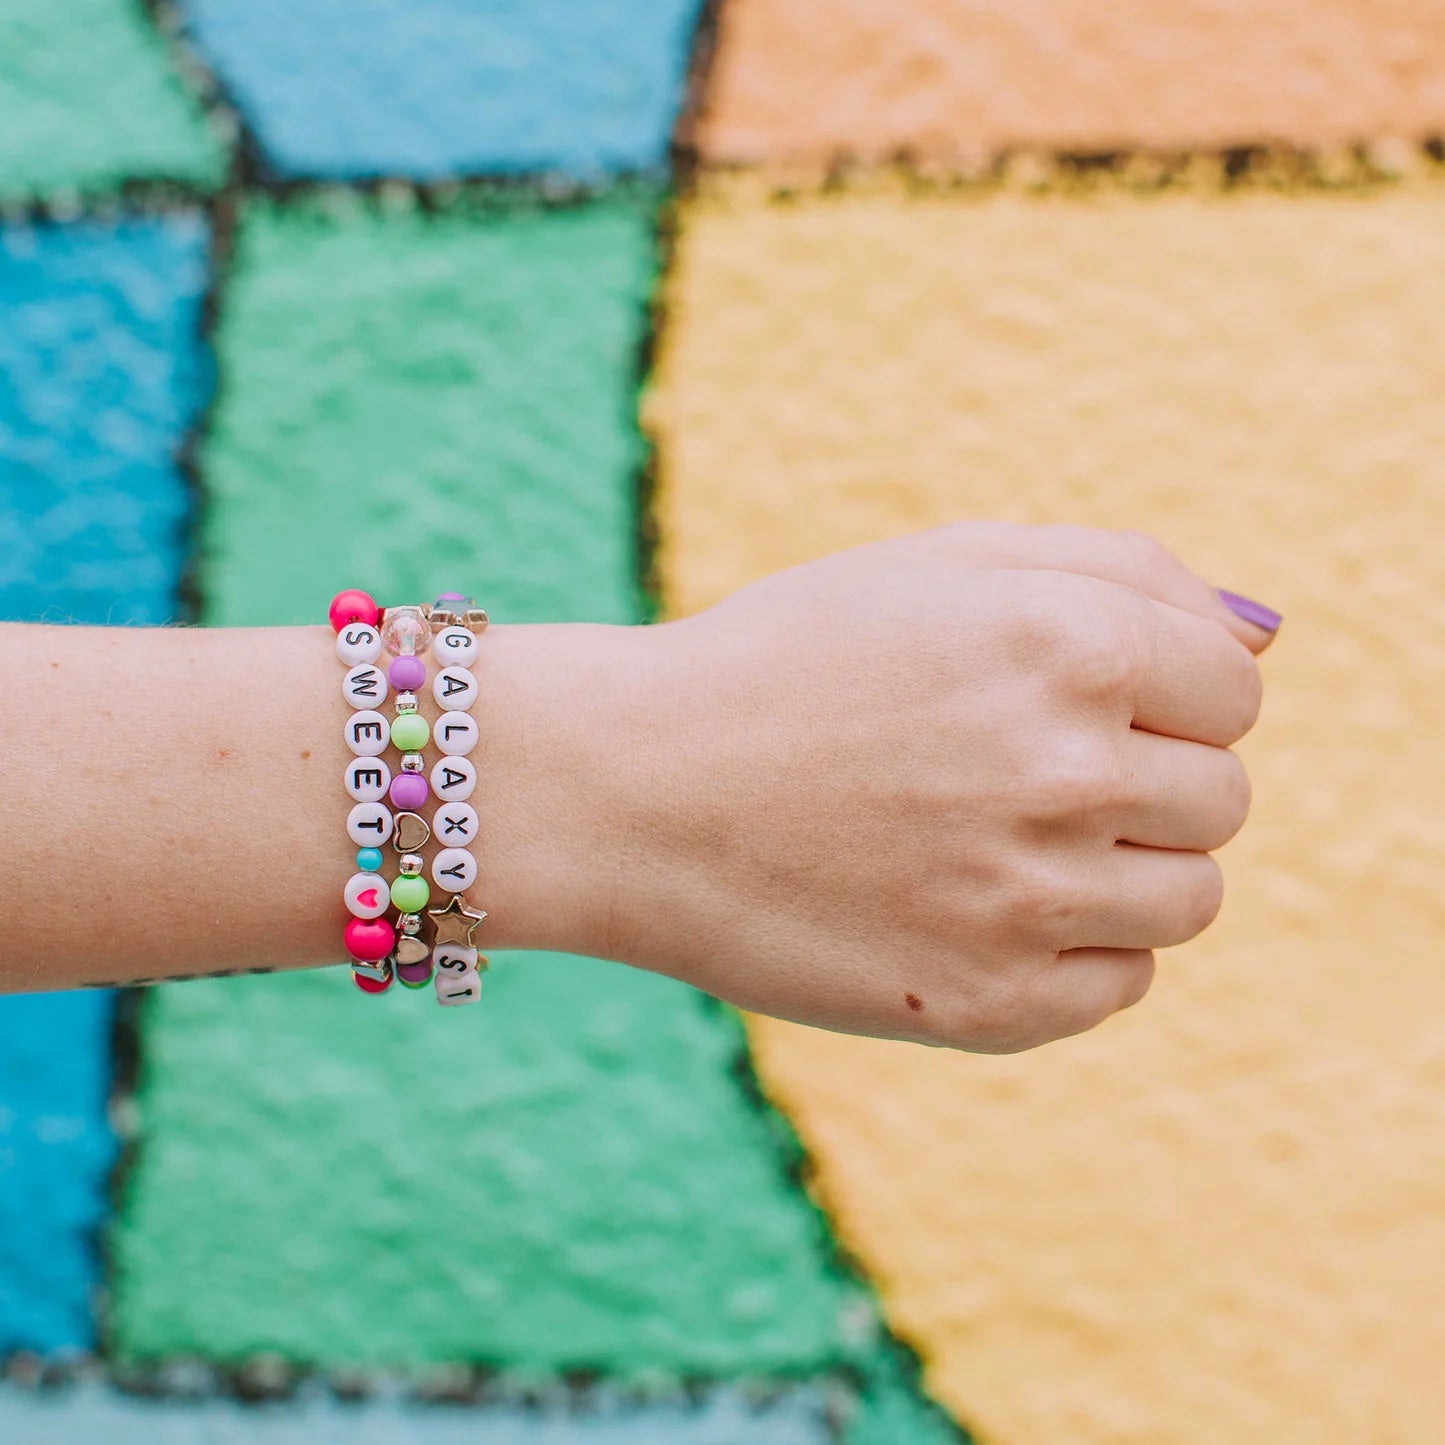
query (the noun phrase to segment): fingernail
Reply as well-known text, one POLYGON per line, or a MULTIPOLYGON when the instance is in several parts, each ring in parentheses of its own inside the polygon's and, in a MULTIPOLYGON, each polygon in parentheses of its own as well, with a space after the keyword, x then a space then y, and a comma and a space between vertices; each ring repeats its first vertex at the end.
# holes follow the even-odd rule
POLYGON ((1282 621, 1282 615, 1254 600, 1223 589, 1216 589, 1219 597, 1235 615, 1269 633, 1277 631, 1282 621))

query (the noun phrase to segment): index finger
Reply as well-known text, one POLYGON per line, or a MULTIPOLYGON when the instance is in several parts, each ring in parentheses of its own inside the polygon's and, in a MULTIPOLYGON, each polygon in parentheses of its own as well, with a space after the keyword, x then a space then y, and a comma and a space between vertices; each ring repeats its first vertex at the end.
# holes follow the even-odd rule
POLYGON ((1164 602, 1131 594, 1136 600, 1131 621, 1136 647, 1137 667, 1134 679, 1133 726, 1150 732, 1220 747, 1231 747, 1256 724, 1262 700, 1262 678, 1256 659, 1242 642, 1214 622, 1164 602))

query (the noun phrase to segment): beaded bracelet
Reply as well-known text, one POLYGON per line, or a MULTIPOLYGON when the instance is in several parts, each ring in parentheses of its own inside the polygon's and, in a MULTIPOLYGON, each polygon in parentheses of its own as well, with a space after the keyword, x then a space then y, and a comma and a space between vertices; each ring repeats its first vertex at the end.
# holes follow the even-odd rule
POLYGON ((437 928, 432 952, 436 967, 435 990, 439 1003, 452 1007, 481 1000, 481 971, 489 965, 474 943, 474 934, 487 913, 471 907, 464 892, 476 881, 477 863, 470 849, 479 832, 479 818, 468 800, 476 785, 476 771, 469 758, 479 739, 479 728, 470 711, 478 695, 478 684, 470 668, 479 654, 479 634, 487 626, 487 614, 460 593, 444 593, 430 610, 429 619, 436 631, 435 648, 440 667, 433 679, 433 695, 442 712, 433 733, 442 757, 432 768, 432 790, 440 801, 433 817, 433 832, 439 847, 432 864, 432 880, 451 896, 445 905, 428 911, 437 928))
POLYGON ((479 688, 469 668, 479 654, 478 635, 487 626, 487 614, 461 593, 443 593, 433 605, 380 608, 367 593, 350 589, 334 598, 329 612, 340 658, 347 669, 342 692, 355 711, 347 726, 347 743, 356 756, 344 779, 355 803, 348 818, 348 833, 358 844, 357 869, 343 892, 350 918, 344 932, 355 984, 366 993, 383 993, 398 979, 408 988, 421 988, 434 977, 437 1000, 448 1007, 480 1000, 482 971, 490 965, 474 944, 474 933, 487 914, 470 906, 464 891, 474 883, 478 867, 470 849, 480 829, 476 811, 467 801, 476 785, 476 769, 469 759, 480 734, 470 710, 479 688), (434 631, 440 668, 432 684, 441 713, 434 735, 442 756, 426 779, 424 750, 433 733, 418 710, 416 695, 427 679, 425 659, 434 631), (451 896, 442 907, 431 908, 421 851, 435 834, 443 845, 433 861, 432 879, 451 896), (387 840, 400 856, 399 875, 389 886, 381 872, 387 840), (395 690, 395 718, 390 724, 380 710, 389 686, 395 690), (382 757, 390 743, 402 756, 395 775, 382 757), (439 802, 431 824, 419 811, 433 793, 439 802), (422 910, 435 927, 433 946, 422 937, 422 910), (383 675, 377 662, 385 649, 395 657, 383 675), (384 920, 388 907, 396 908, 395 924, 384 920), (380 801, 388 797, 395 814, 380 801))
POLYGON ((352 961, 353 982, 366 993, 382 993, 391 986, 395 930, 384 918, 391 901, 391 890, 381 871, 383 861, 382 846, 393 836, 394 818, 383 801, 391 784, 390 768, 382 756, 391 740, 390 724, 374 705, 384 700, 388 684, 376 664, 381 652, 380 609, 369 595, 353 588, 336 594, 328 616, 337 635, 336 651, 346 669, 342 692, 354 710, 345 727, 346 743, 355 757, 345 770, 344 784, 354 803, 347 820, 348 836, 358 845, 357 870, 344 887, 344 901, 350 916, 345 928, 344 943, 352 961))

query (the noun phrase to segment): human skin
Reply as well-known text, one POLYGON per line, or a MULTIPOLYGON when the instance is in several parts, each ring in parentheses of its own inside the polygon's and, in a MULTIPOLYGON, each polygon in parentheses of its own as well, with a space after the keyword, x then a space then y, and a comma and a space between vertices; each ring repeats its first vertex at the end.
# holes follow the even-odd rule
MULTIPOLYGON (((990 1052, 1023 1049, 1089 1027, 1144 996, 1158 949, 1188 940, 1215 918, 1223 885, 1211 856, 1245 821, 1250 785, 1232 746, 1253 725, 1261 700, 1257 654, 1272 633, 1235 615, 1208 584, 1148 539, 1124 534, 980 524, 951 527, 857 549, 767 578, 698 616, 649 628, 538 624, 488 628, 477 665, 479 881, 468 896, 488 912, 479 943, 595 954, 674 975, 745 1008, 830 1028, 990 1052)), ((11 686, 0 695, 0 737, 6 757, 11 943, 0 959, 0 989, 21 992, 340 960, 343 886, 356 864, 345 830, 342 672, 329 628, 121 629, 10 625, 0 628, 11 686)))

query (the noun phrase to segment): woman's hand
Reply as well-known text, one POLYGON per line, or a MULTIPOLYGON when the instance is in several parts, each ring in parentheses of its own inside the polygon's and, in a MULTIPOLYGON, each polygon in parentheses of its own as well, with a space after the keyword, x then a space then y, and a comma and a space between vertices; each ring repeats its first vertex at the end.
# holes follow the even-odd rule
POLYGON ((1231 747, 1255 722, 1261 682, 1253 656, 1269 634, 1235 618, 1208 586, 1156 546, 1137 538, 1072 529, 963 526, 860 548, 762 580, 701 615, 648 630, 506 629, 550 633, 571 688, 569 742, 551 754, 562 795, 536 815, 539 841, 552 826, 573 838, 571 850, 536 860, 543 874, 582 877, 607 858, 605 886, 580 886, 567 935, 549 940, 674 974, 742 1007, 824 1027, 990 1052, 1019 1050, 1086 1029, 1144 996, 1153 975, 1153 950, 1193 938, 1221 906, 1221 873, 1209 853, 1236 834, 1249 808, 1249 781, 1231 747))

